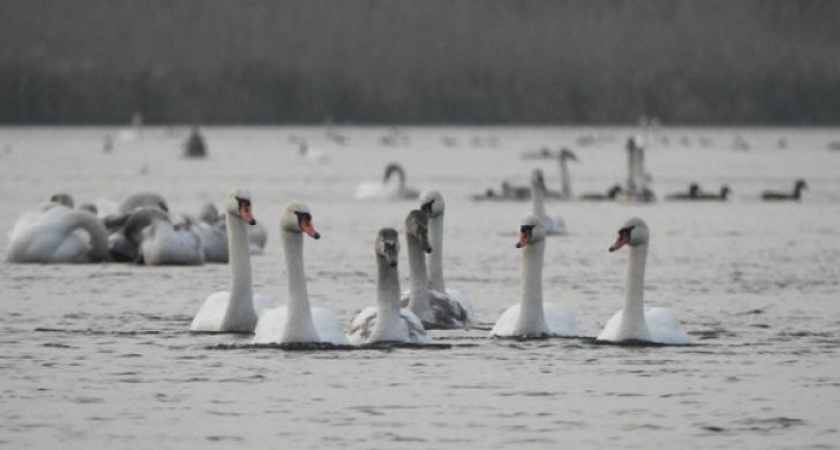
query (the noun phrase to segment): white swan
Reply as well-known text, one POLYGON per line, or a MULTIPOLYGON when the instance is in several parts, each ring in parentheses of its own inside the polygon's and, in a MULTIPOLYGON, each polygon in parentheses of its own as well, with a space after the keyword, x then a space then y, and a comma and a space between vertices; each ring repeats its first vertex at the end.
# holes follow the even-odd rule
POLYGON ((418 198, 419 194, 417 190, 406 186, 406 173, 400 164, 392 163, 387 165, 381 182, 363 182, 358 185, 354 195, 355 200, 409 200, 418 198), (396 175, 398 183, 394 184, 391 180, 396 175))
POLYGON ((302 160, 305 162, 313 164, 328 164, 330 161, 330 155, 323 151, 324 150, 310 148, 307 142, 304 141, 299 144, 299 154, 302 160))
MULTIPOLYGON (((149 265, 200 265, 204 263, 204 254, 201 240, 198 235, 188 227, 175 226, 170 217, 166 212, 156 207, 142 207, 134 210, 128 217, 122 230, 129 247, 126 252, 129 259, 149 265)), ((114 245, 114 235, 111 237, 114 245)), ((116 250, 112 246, 112 253, 116 250)))
POLYGON ((378 271, 377 280, 377 306, 366 308, 353 318, 350 325, 349 337, 351 344, 357 345, 380 342, 393 342, 427 344, 432 341, 427 335, 419 318, 409 308, 401 308, 399 275, 397 266, 398 262, 399 247, 398 232, 391 228, 383 228, 378 233, 375 245, 375 251, 378 271))
POLYGON ((443 273, 443 238, 445 203, 441 194, 434 189, 423 193, 420 198, 421 210, 429 216, 429 239, 433 251, 427 259, 427 267, 430 289, 444 295, 453 305, 446 309, 453 311, 454 315, 450 320, 455 323, 461 323, 456 328, 469 328, 479 323, 478 316, 471 303, 459 290, 446 288, 443 273))
MULTIPOLYGON (((226 217, 220 217, 219 213, 215 206, 211 203, 207 203, 202 208, 197 218, 192 225, 194 230, 201 240, 204 254, 205 262, 227 263, 229 259, 229 242, 226 231, 227 225, 227 221, 226 217)), ((230 213, 229 208, 226 216, 230 213)), ((247 237, 247 229, 245 232, 247 237)))
POLYGON ((542 170, 536 169, 532 173, 531 179, 532 199, 532 211, 536 216, 540 218, 543 224, 546 234, 551 235, 561 235, 567 233, 567 229, 564 221, 559 217, 549 217, 546 212, 545 207, 545 199, 547 190, 542 170))
POLYGON ((310 308, 303 259, 303 232, 316 240, 321 237, 315 230, 312 224, 312 216, 307 206, 300 203, 292 203, 286 207, 280 221, 280 232, 287 268, 289 296, 288 306, 270 309, 260 316, 255 331, 254 344, 262 344, 329 343, 335 345, 350 345, 339 321, 330 311, 322 308, 310 308))
POLYGON ((564 337, 576 337, 581 336, 574 317, 559 305, 543 301, 542 288, 542 274, 546 235, 545 229, 541 220, 533 214, 527 214, 521 221, 517 248, 523 248, 522 277, 522 298, 521 302, 508 308, 499 318, 490 333, 492 337, 538 338, 555 336, 564 337))
POLYGON ((679 321, 670 309, 658 307, 644 308, 644 281, 646 258, 649 239, 649 230, 644 220, 633 218, 625 223, 618 233, 618 238, 608 250, 612 253, 626 244, 630 247, 627 270, 625 307, 611 317, 596 340, 613 342, 632 341, 641 341, 665 344, 689 344, 692 340, 683 330, 679 321))
POLYGON ((140 192, 131 195, 120 202, 118 207, 118 211, 123 214, 130 213, 138 208, 145 207, 155 207, 168 212, 169 210, 166 200, 159 194, 151 192, 140 192))
POLYGON ((636 137, 630 137, 626 144, 628 166, 627 167, 627 184, 623 194, 626 201, 644 203, 655 201, 655 195, 648 185, 652 177, 645 171, 644 164, 644 147, 642 143, 642 138, 636 137))
POLYGON ((7 250, 6 261, 16 263, 76 263, 104 261, 109 259, 108 248, 108 235, 104 224, 93 214, 84 210, 73 210, 57 202, 43 206, 47 209, 40 213, 25 213, 15 226, 10 235, 10 242, 7 250))
POLYGON ((459 302, 444 294, 429 288, 429 283, 426 264, 425 253, 432 253, 433 249, 429 243, 428 226, 429 219, 427 214, 420 210, 412 210, 408 215, 405 221, 405 238, 407 242, 410 277, 410 290, 404 293, 402 299, 404 306, 408 306, 421 321, 425 329, 464 329, 468 320, 468 313, 459 302))
POLYGON ((560 169, 560 175, 562 191, 560 193, 560 198, 564 200, 570 200, 573 198, 573 194, 571 186, 571 179, 568 167, 568 161, 572 161, 579 162, 577 157, 570 149, 562 148, 558 157, 560 169))
POLYGON ((253 297, 250 258, 247 239, 247 227, 257 223, 252 214, 250 192, 243 189, 234 189, 228 194, 225 204, 225 215, 232 281, 230 291, 217 292, 210 295, 201 306, 190 325, 190 332, 227 332, 252 333, 256 325, 258 316, 266 306, 266 301, 253 297))

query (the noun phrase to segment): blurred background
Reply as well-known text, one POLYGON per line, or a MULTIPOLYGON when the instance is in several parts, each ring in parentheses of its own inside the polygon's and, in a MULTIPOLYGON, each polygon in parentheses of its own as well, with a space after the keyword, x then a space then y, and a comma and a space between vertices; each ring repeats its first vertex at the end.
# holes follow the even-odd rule
POLYGON ((632 124, 645 115, 669 124, 696 125, 836 125, 840 118, 840 2, 771 0, 635 0, 562 1, 544 0, 368 0, 364 1, 218 0, 0 0, 0 124, 124 124, 138 112, 147 124, 201 123, 232 124, 632 124))

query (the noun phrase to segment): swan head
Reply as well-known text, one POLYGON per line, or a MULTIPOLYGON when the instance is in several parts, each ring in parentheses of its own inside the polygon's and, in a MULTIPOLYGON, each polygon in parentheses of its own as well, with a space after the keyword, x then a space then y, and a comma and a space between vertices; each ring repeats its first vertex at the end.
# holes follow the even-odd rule
POLYGON ((281 218, 280 225, 281 231, 285 231, 293 233, 305 233, 315 239, 320 239, 320 234, 314 228, 312 221, 312 215, 307 205, 295 202, 287 205, 281 218))
POLYGON ((543 173, 540 169, 536 169, 532 172, 531 179, 531 185, 534 190, 538 189, 546 192, 546 188, 545 179, 543 173))
POLYGON ((71 195, 64 193, 56 193, 51 196, 49 200, 51 202, 66 206, 67 207, 73 209, 75 204, 73 198, 71 195))
POLYGON ((798 179, 795 184, 795 190, 809 189, 804 179, 798 179))
POLYGON ((700 193, 700 189, 699 184, 695 183, 691 183, 689 187, 689 196, 691 197, 695 197, 700 193))
POLYGON ((444 213, 445 203, 441 194, 435 190, 430 190, 422 193, 420 197, 421 210, 431 217, 438 217, 444 213))
POLYGON ((203 222, 210 224, 216 223, 219 219, 219 213, 217 207, 212 203, 207 203, 202 206, 198 215, 198 219, 203 222))
POLYGON ((392 175, 397 174, 402 182, 405 180, 405 171, 401 165, 397 163, 389 163, 386 167, 384 172, 383 179, 383 183, 385 183, 390 179, 392 175))
POLYGON ((254 226, 257 222, 253 216, 251 204, 251 196, 250 191, 240 188, 235 188, 227 196, 225 204, 226 211, 234 216, 239 217, 247 223, 254 226))
POLYGON ((576 162, 580 161, 579 160, 574 152, 567 148, 562 148, 559 154, 559 158, 562 160, 570 160, 576 162))
POLYGON ((544 241, 547 235, 546 230, 541 220, 536 215, 529 213, 520 221, 519 234, 519 240, 516 245, 516 248, 520 248, 532 245, 544 241))
POLYGON ((629 245, 631 247, 635 247, 646 244, 649 239, 649 230, 647 225, 642 219, 636 218, 630 218, 618 231, 618 236, 616 240, 608 250, 613 252, 618 250, 625 245, 629 245))
POLYGON ((432 248, 429 242, 428 233, 428 225, 429 219, 427 214, 420 210, 412 210, 405 220, 405 231, 407 239, 414 239, 420 242, 422 247, 426 253, 432 253, 432 248))
POLYGON ((391 268, 397 267, 398 261, 398 256, 400 248, 398 236, 398 232, 392 228, 381 228, 378 233, 375 245, 375 251, 377 255, 387 261, 391 268))
POLYGON ((728 185, 723 185, 721 189, 720 195, 721 199, 727 199, 728 196, 731 192, 731 190, 728 185))

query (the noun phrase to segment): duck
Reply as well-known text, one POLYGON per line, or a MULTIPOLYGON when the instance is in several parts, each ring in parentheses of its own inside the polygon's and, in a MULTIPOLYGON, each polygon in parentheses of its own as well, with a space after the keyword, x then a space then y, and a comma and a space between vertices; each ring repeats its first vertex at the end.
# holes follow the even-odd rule
POLYGON ((490 337, 519 338, 577 337, 581 336, 575 317, 558 304, 543 301, 542 278, 544 255, 547 233, 543 221, 535 214, 527 213, 520 222, 519 237, 516 248, 523 249, 522 272, 522 295, 521 302, 508 308, 501 315, 490 332, 490 337))
POLYGON ((670 194, 666 196, 666 200, 700 201, 726 201, 728 196, 731 191, 727 185, 722 186, 719 194, 704 192, 697 183, 690 184, 688 192, 670 194))
POLYGON ((36 211, 24 213, 17 221, 9 236, 9 243, 6 254, 6 261, 13 263, 81 263, 109 261, 108 244, 108 233, 103 222, 89 211, 72 209, 72 196, 52 196, 50 201, 40 205, 36 211))
POLYGON ((762 194, 762 200, 769 201, 799 201, 801 198, 801 194, 802 190, 806 190, 808 187, 806 183, 803 179, 798 179, 795 183, 794 188, 792 193, 788 193, 772 191, 764 191, 762 194))
POLYGON ((377 306, 365 308, 352 319, 349 329, 349 340, 352 345, 360 345, 387 342, 414 344, 428 344, 432 341, 427 334, 420 319, 409 309, 401 306, 400 295, 400 285, 398 269, 398 258, 400 249, 398 232, 392 228, 383 228, 378 231, 374 247, 377 266, 377 306))
POLYGON ((615 313, 608 321, 596 340, 617 343, 631 343, 636 342, 672 345, 685 345, 691 343, 691 339, 684 331, 674 312, 665 307, 644 307, 644 281, 646 260, 650 235, 648 225, 641 218, 631 218, 625 222, 619 230, 617 239, 608 249, 612 254, 625 246, 629 247, 624 308, 615 313))
POLYGON ((385 168, 383 178, 381 182, 365 182, 358 185, 354 195, 356 200, 413 200, 419 197, 419 191, 406 185, 406 173, 404 168, 398 163, 390 163, 385 168), (397 177, 397 184, 390 182, 393 177, 397 177))
MULTIPOLYGON (((208 296, 192 320, 189 330, 193 332, 222 333, 253 333, 259 314, 267 307, 267 301, 253 296, 251 265, 247 239, 247 227, 255 225, 256 221, 253 214, 251 194, 247 189, 235 188, 227 194, 225 202, 226 242, 230 259, 229 264, 231 271, 231 291, 219 291, 208 296)), ((203 211, 208 214, 213 211, 203 211)))
POLYGON ((325 308, 310 308, 303 257, 303 234, 316 240, 320 239, 320 235, 313 226, 311 211, 305 203, 293 202, 285 207, 280 220, 280 232, 287 268, 289 299, 287 306, 267 310, 258 319, 253 340, 254 344, 329 344, 337 346, 346 346, 350 344, 341 324, 333 313, 325 308))
POLYGON ((459 302, 443 293, 430 289, 425 255, 432 253, 433 249, 429 241, 429 219, 427 214, 421 210, 416 209, 409 212, 405 220, 405 240, 407 245, 410 277, 410 289, 402 295, 403 305, 409 307, 420 320, 426 330, 435 329, 462 329, 469 325, 468 313, 459 302))
POLYGON ((567 229, 564 221, 558 217, 549 217, 545 210, 545 206, 546 188, 544 176, 540 169, 535 169, 532 173, 531 179, 532 203, 532 212, 542 220, 545 231, 548 235, 562 235, 567 233, 567 229))
POLYGON ((468 329, 480 323, 477 314, 470 301, 458 290, 447 288, 443 273, 443 248, 445 204, 442 194, 436 190, 429 190, 420 195, 420 210, 428 215, 428 237, 433 250, 426 259, 426 263, 430 289, 445 298, 452 305, 448 308, 454 315, 446 321, 455 324, 457 328, 468 329))
POLYGON ((615 184, 605 193, 587 193, 579 195, 579 200, 586 201, 614 201, 621 191, 622 189, 619 184, 615 184))

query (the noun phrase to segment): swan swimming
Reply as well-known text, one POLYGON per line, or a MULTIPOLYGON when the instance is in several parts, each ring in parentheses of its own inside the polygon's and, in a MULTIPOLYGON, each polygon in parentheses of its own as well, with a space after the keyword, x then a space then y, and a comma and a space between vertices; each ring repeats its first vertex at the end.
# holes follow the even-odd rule
POLYGON ((567 233, 567 229, 565 223, 561 217, 550 217, 546 214, 545 207, 546 188, 544 176, 541 170, 535 169, 532 173, 531 179, 532 201, 532 211, 536 216, 540 218, 543 223, 544 229, 547 235, 562 235, 567 233))
POLYGON ((508 308, 499 318, 490 333, 491 337, 539 338, 550 337, 577 337, 581 335, 574 317, 559 305, 543 301, 542 282, 543 263, 546 240, 546 231, 543 223, 535 214, 527 214, 520 223, 519 240, 515 248, 523 248, 522 273, 522 297, 521 302, 508 308))
POLYGON ((377 264, 377 306, 366 308, 353 318, 350 325, 349 340, 354 345, 382 342, 393 342, 423 344, 431 343, 419 318, 408 308, 402 308, 400 300, 400 286, 398 268, 399 245, 398 232, 391 228, 383 228, 378 232, 375 244, 375 252, 377 264))
POLYGON ((148 265, 200 265, 204 263, 204 256, 202 243, 200 237, 187 226, 176 226, 168 213, 156 207, 141 207, 136 209, 124 219, 122 229, 110 237, 111 250, 112 254, 119 254, 119 259, 131 261, 148 265))
POLYGON ((410 200, 419 198, 419 192, 412 188, 406 186, 406 172, 400 164, 392 163, 386 166, 383 177, 382 182, 363 182, 358 185, 354 195, 355 200, 410 200), (397 185, 390 180, 396 176, 397 178, 397 185))
POLYGON ((9 236, 10 240, 5 260, 14 263, 79 263, 105 261, 109 259, 107 230, 102 222, 93 214, 85 210, 74 210, 60 203, 63 199, 57 199, 39 207, 41 211, 26 213, 18 220, 9 236))
POLYGON ((637 341, 676 345, 691 344, 691 339, 683 330, 675 314, 668 308, 656 307, 644 308, 644 280, 646 259, 650 234, 648 227, 644 221, 638 218, 630 218, 618 232, 618 237, 613 245, 608 250, 613 253, 626 245, 630 247, 629 252, 625 293, 625 307, 611 317, 596 340, 614 342, 637 341))
POLYGON ((287 268, 289 297, 288 306, 270 309, 260 316, 255 331, 254 344, 290 344, 327 343, 335 345, 349 345, 349 341, 344 333, 342 326, 332 312, 323 308, 310 308, 303 258, 303 233, 317 240, 321 237, 312 224, 312 215, 308 207, 301 203, 291 203, 285 209, 280 222, 280 232, 287 268))
POLYGON ((802 190, 806 190, 808 187, 806 183, 803 179, 797 179, 792 193, 787 193, 772 191, 764 191, 762 194, 762 200, 769 201, 800 201, 802 190))
POLYGON ((426 258, 430 289, 438 294, 442 294, 439 301, 448 301, 452 305, 440 309, 451 311, 452 316, 446 319, 446 323, 451 323, 457 328, 469 328, 478 324, 479 320, 476 312, 471 303, 459 290, 446 288, 443 272, 443 247, 445 203, 441 194, 434 189, 423 193, 420 198, 421 210, 429 216, 429 225, 428 232, 430 244, 433 250, 431 254, 426 258))
POLYGON ((232 279, 230 292, 222 291, 211 294, 204 302, 194 317, 189 329, 194 332, 222 332, 253 333, 259 315, 266 306, 266 301, 253 297, 251 265, 247 239, 247 227, 255 225, 256 221, 252 213, 252 205, 250 191, 238 188, 231 191, 227 196, 225 204, 225 212, 228 252, 230 256, 230 264, 232 279))

